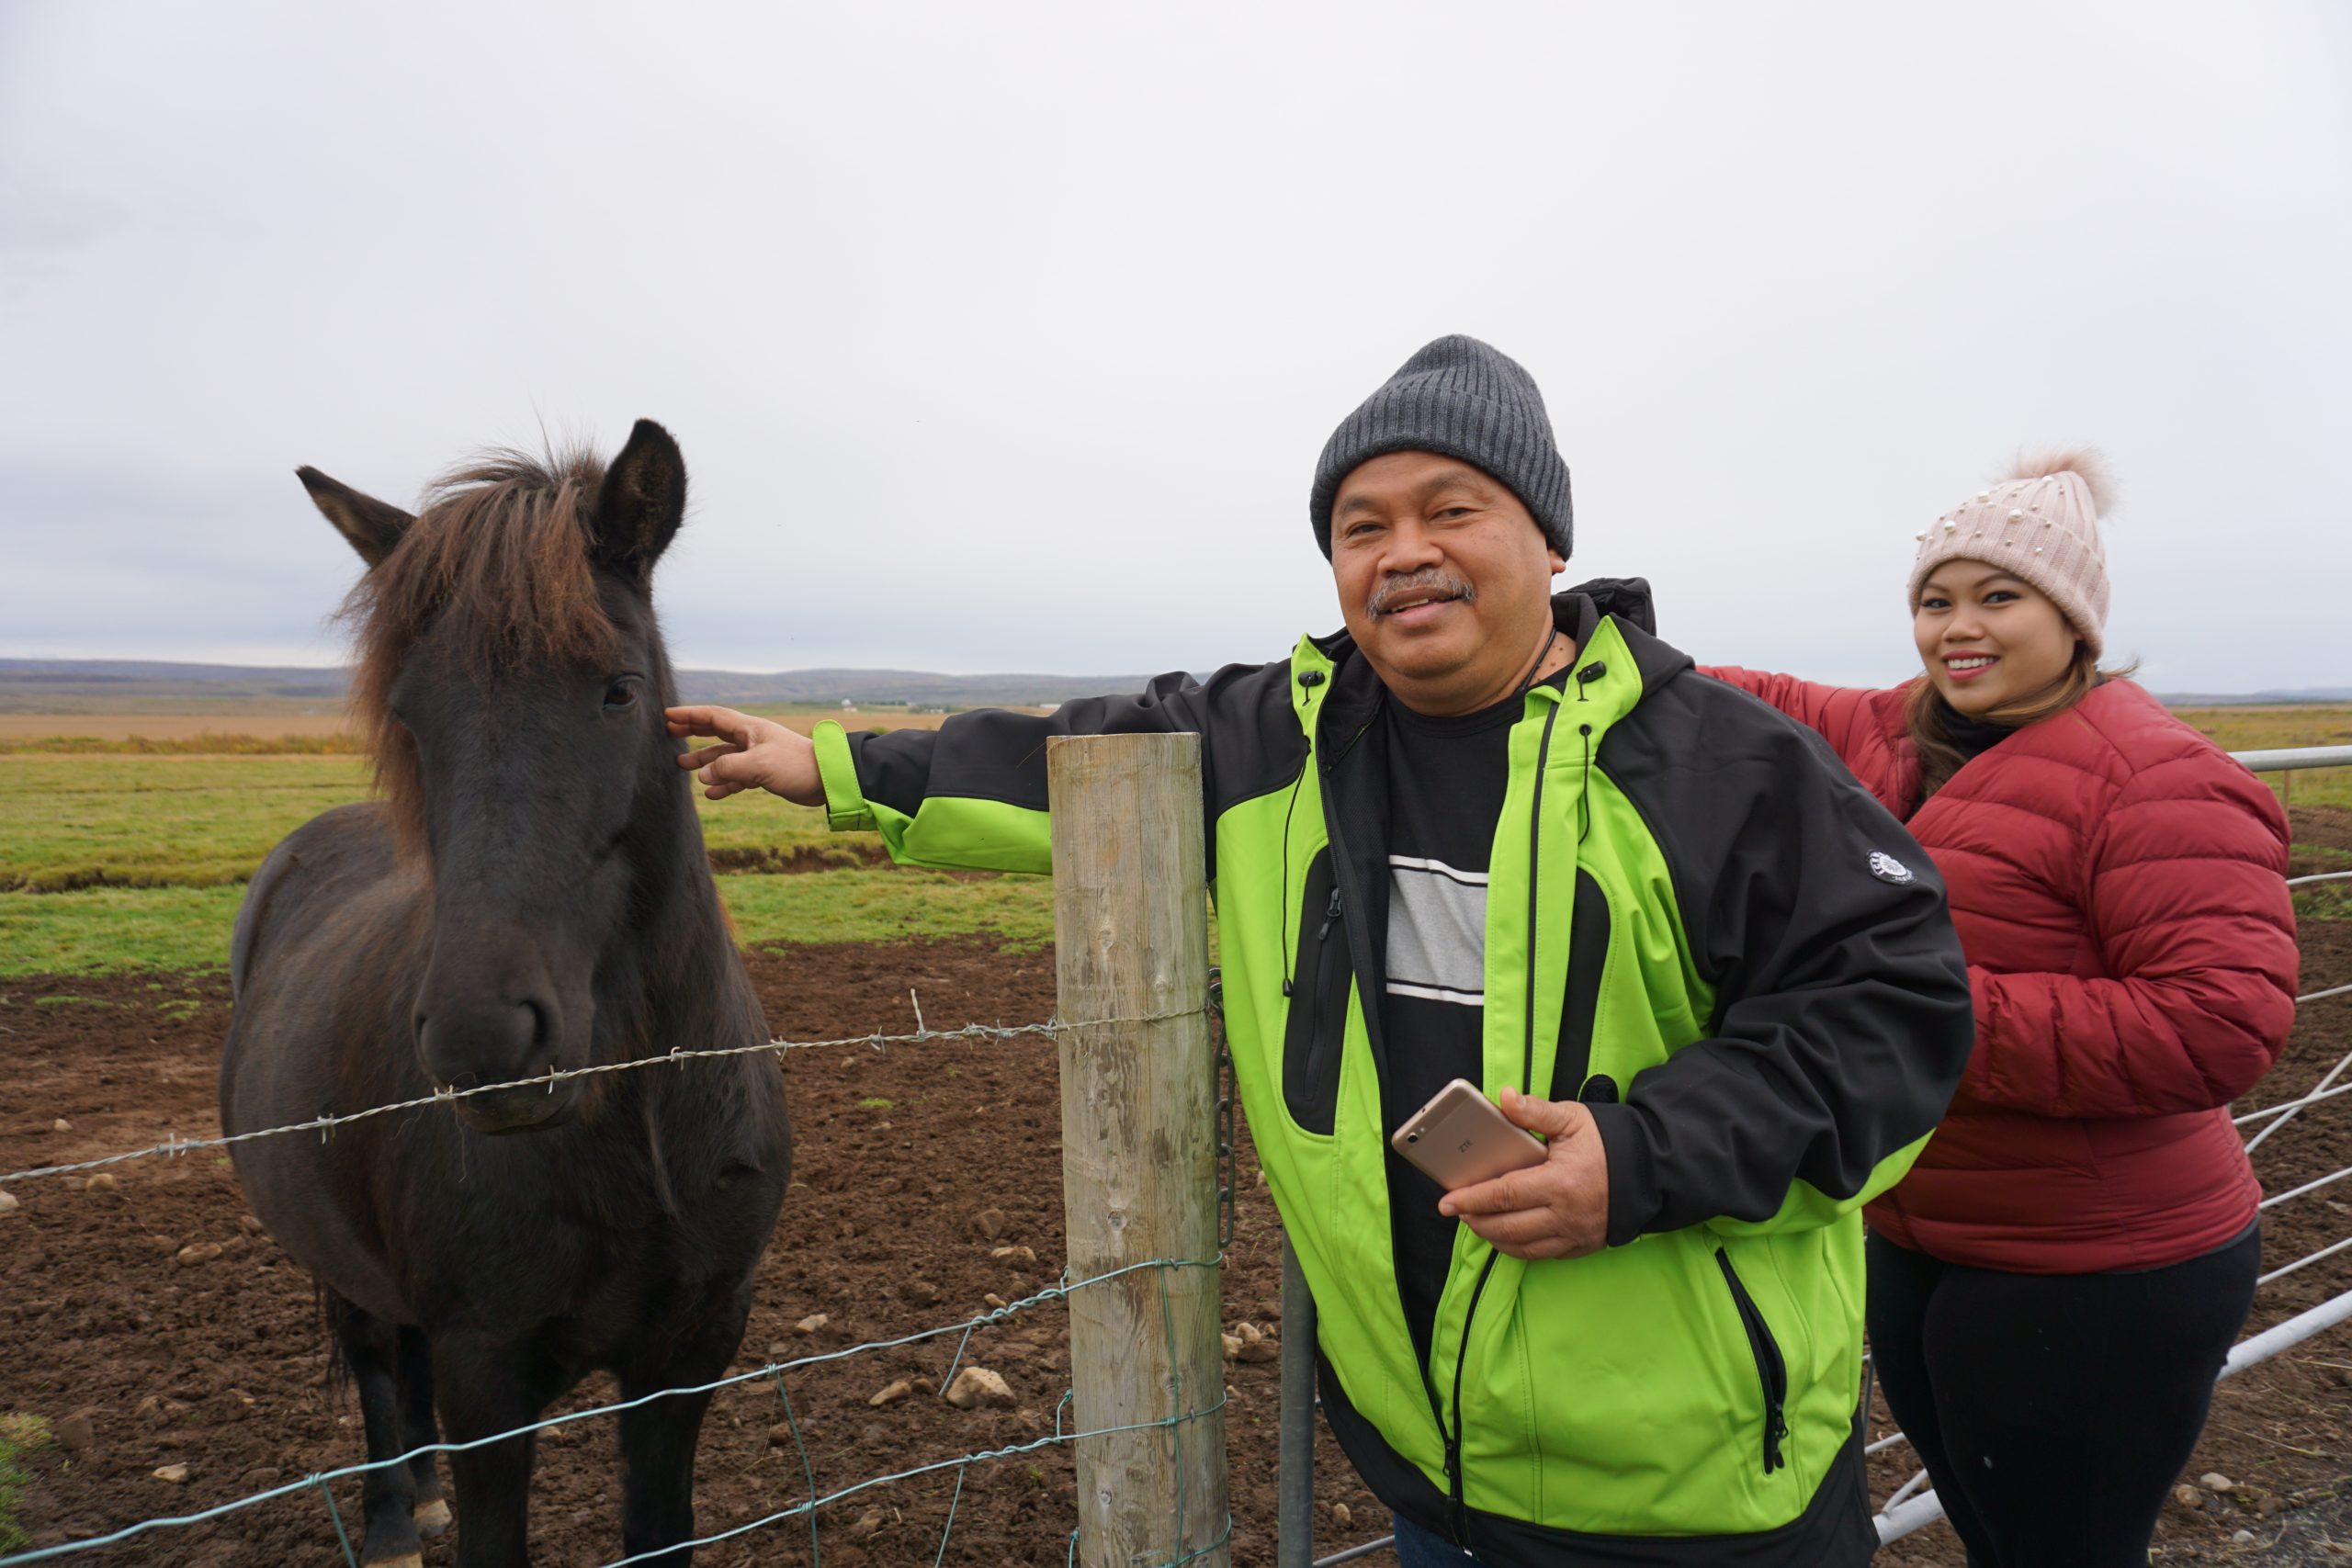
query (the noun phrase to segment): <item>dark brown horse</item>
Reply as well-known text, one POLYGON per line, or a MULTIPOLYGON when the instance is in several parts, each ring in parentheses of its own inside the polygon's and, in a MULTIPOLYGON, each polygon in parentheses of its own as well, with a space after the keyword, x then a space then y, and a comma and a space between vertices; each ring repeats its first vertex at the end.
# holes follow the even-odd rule
MULTIPOLYGON (((233 935, 235 1012, 221 1066, 221 1120, 232 1134, 685 1048, 757 1045, 768 1032, 716 899, 690 792, 662 724, 673 681, 650 606, 650 573, 684 515, 685 469, 667 432, 641 421, 609 470, 583 453, 541 462, 499 453, 442 481, 414 518, 305 468, 301 481, 369 567, 347 607, 360 637, 354 705, 370 729, 382 799, 325 812, 279 844, 252 882, 233 935)), ((760 1054, 562 1079, 236 1146, 236 1169, 256 1214, 325 1290, 339 1353, 355 1374, 371 1461, 437 1441, 464 1443, 526 1425, 587 1372, 610 1370, 626 1399, 722 1377, 740 1343, 753 1277, 788 1179, 790 1139, 776 1063, 760 1054)), ((626 1553, 657 1551, 693 1539, 693 1458, 708 1395, 661 1397, 617 1416, 626 1553)), ((524 1564, 533 1439, 525 1436, 451 1454, 461 1568, 524 1564)), ((367 1472, 365 1562, 408 1565, 450 1519, 431 1456, 367 1472)))

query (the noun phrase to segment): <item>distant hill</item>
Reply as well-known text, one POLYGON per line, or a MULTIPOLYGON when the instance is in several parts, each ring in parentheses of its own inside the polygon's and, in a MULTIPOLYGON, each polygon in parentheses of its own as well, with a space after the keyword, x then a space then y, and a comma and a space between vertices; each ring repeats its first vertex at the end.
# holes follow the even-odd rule
POLYGON ((2174 707, 2278 705, 2332 705, 2352 703, 2352 687, 2337 686, 2259 691, 2252 694, 2156 694, 2160 702, 2174 707))
MULTIPOLYGON (((277 668, 151 661, 0 659, 0 713, 224 712, 245 707, 290 712, 340 704, 347 689, 347 671, 340 668, 277 668)), ((677 676, 684 700, 742 706, 854 704, 959 708, 997 705, 1052 705, 1073 697, 1137 691, 1149 677, 1136 675, 1087 676, 1036 673, 956 675, 905 671, 831 669, 766 673, 681 669, 677 676)))
MULTIPOLYGON (((0 713, 33 714, 273 711, 317 711, 341 703, 347 688, 347 671, 340 668, 270 667, 130 660, 0 659, 0 713)), ((700 670, 678 671, 684 700, 742 706, 804 705, 907 705, 955 709, 998 705, 1052 705, 1074 697, 1137 691, 1149 677, 1130 674, 1086 675, 1013 673, 963 675, 894 670, 821 669, 768 673, 700 670)), ((2268 690, 2247 694, 2157 694, 2170 706, 2196 706, 2352 703, 2352 685, 2268 690)))

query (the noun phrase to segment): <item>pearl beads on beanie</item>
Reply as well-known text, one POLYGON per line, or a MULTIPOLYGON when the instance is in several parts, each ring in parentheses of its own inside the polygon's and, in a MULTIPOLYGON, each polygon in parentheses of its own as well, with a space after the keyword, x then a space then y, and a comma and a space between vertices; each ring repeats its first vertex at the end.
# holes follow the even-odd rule
POLYGON ((1908 584, 1908 601, 1916 612, 1924 582, 1938 566, 1953 559, 1981 560, 2002 569, 2040 590, 2058 605, 2096 659, 2102 655, 2110 590, 2098 521, 2109 502, 2112 486, 2096 453, 2078 450, 2022 458, 2004 481, 1976 492, 1917 536, 1920 545, 1908 584))

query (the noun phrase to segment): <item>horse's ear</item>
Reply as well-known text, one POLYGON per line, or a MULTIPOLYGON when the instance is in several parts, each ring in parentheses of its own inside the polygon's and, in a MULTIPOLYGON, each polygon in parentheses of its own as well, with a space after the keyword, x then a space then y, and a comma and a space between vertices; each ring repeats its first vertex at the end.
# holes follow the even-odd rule
POLYGON ((683 518, 687 478, 682 455, 673 438, 661 425, 649 420, 639 420, 622 451, 609 466, 596 505, 593 554, 597 562, 642 581, 649 581, 655 563, 671 542, 683 518))
POLYGON ((312 467, 298 468, 297 475, 316 505, 371 568, 382 562, 414 520, 410 513, 345 486, 312 467))

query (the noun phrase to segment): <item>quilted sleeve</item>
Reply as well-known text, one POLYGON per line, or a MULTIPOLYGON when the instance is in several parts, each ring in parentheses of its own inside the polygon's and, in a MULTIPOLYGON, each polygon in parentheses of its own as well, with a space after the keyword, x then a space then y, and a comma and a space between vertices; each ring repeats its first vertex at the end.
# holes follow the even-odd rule
POLYGON ((1875 694, 1869 689, 1842 687, 1805 681, 1785 674, 1753 671, 1733 666, 1699 666, 1699 672, 1743 690, 1822 735, 1850 772, 1861 773, 1866 739, 1871 731, 1869 699, 1875 694))
POLYGON ((2125 1117, 2186 1113, 2224 1105, 2256 1084, 2275 1062, 2291 1028, 2299 957, 2291 903, 2282 882, 2288 844, 2285 817, 2267 786, 2219 753, 2199 750, 2142 769, 2121 788, 2087 850, 2086 915, 2111 979, 2051 973, 1996 974, 1970 965, 1978 1035, 1959 1098, 2052 1116, 2125 1117))

